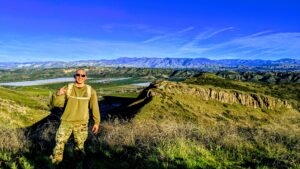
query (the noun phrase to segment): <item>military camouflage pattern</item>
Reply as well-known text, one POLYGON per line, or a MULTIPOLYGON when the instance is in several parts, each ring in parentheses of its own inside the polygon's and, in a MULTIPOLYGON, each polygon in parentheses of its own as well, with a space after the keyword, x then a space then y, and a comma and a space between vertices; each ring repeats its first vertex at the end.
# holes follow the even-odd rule
POLYGON ((86 123, 78 123, 62 121, 56 134, 56 145, 54 149, 53 154, 51 158, 53 163, 58 163, 62 161, 63 157, 64 149, 65 145, 67 142, 72 133, 73 133, 75 142, 75 150, 78 151, 82 151, 80 152, 85 153, 84 150, 84 143, 86 140, 88 136, 88 124, 86 123))

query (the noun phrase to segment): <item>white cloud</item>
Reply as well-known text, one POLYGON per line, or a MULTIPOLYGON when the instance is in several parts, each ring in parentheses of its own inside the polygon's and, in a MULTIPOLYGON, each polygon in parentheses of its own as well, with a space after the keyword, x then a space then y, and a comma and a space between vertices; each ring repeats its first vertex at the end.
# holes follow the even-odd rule
POLYGON ((226 31, 234 29, 233 27, 226 27, 228 28, 224 28, 214 31, 210 31, 212 30, 202 32, 200 33, 193 39, 184 45, 179 49, 184 50, 190 50, 199 51, 197 52, 201 51, 205 51, 207 49, 203 48, 201 49, 199 48, 195 49, 195 45, 196 46, 198 42, 211 38, 216 35, 226 31))
POLYGON ((111 59, 121 57, 205 57, 213 59, 233 58, 256 59, 276 59, 285 57, 296 58, 300 56, 300 32, 282 32, 276 33, 269 31, 265 31, 237 37, 228 37, 219 40, 225 31, 233 30, 232 27, 225 28, 213 31, 207 31, 194 35, 194 27, 188 27, 173 33, 169 33, 149 39, 143 43, 139 41, 119 41, 92 39, 76 38, 45 39, 39 38, 28 40, 1 40, 0 45, 0 61, 25 61, 48 60, 74 60, 97 59, 111 59))
POLYGON ((101 29, 107 32, 111 32, 122 29, 123 30, 140 31, 143 33, 158 34, 164 33, 163 32, 163 31, 155 27, 155 29, 153 26, 142 24, 119 24, 113 23, 111 24, 105 24, 100 26, 101 29))
POLYGON ((144 41, 141 43, 148 43, 160 40, 174 38, 180 36, 181 36, 185 33, 190 31, 194 29, 194 27, 188 27, 184 29, 176 32, 174 33, 169 33, 165 34, 152 37, 151 38, 144 41))
POLYGON ((229 57, 234 57, 238 58, 241 57, 245 57, 245 59, 253 59, 257 58, 266 59, 279 58, 286 57, 295 58, 300 55, 300 32, 291 32, 275 33, 271 33, 271 31, 263 31, 265 32, 260 32, 246 36, 239 37, 233 38, 224 42, 211 44, 202 45, 198 45, 195 43, 190 43, 188 46, 186 45, 181 48, 184 52, 188 52, 200 55, 212 56, 220 58, 229 57))
POLYGON ((263 35, 273 32, 269 30, 268 31, 264 31, 256 33, 249 35, 249 37, 254 37, 263 35))

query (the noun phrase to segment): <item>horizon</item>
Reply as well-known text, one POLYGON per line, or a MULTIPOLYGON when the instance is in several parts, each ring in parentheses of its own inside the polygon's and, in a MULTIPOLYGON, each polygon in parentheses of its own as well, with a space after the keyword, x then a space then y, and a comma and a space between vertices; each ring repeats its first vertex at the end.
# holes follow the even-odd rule
POLYGON ((22 64, 23 63, 39 63, 56 62, 64 62, 68 63, 71 62, 88 61, 94 61, 111 60, 126 59, 160 59, 207 59, 213 61, 230 60, 237 60, 254 61, 272 61, 289 60, 296 60, 300 61, 300 59, 285 58, 273 59, 239 59, 218 59, 200 58, 170 58, 172 57, 159 58, 141 57, 118 57, 120 58, 110 59, 99 59, 81 60, 75 60, 69 61, 61 60, 57 60, 39 61, 34 61, 20 62, 14 61, 4 62, 0 61, 1 64, 14 63, 22 64))
POLYGON ((231 0, 225 2, 220 0, 208 1, 204 0, 198 1, 184 1, 180 0, 157 2, 142 2, 129 0, 109 2, 88 1, 55 1, 45 0, 41 1, 33 0, 24 1, 20 0, 8 1, 0 0, 0 62, 36 62, 59 61, 68 62, 72 61, 89 60, 116 59, 124 57, 133 58, 205 58, 213 60, 233 59, 250 60, 260 59, 265 60, 279 60, 285 58, 296 59, 300 58, 300 23, 295 21, 300 15, 300 2, 295 0, 287 1, 275 1, 267 0, 262 2, 257 0, 238 2, 231 0))

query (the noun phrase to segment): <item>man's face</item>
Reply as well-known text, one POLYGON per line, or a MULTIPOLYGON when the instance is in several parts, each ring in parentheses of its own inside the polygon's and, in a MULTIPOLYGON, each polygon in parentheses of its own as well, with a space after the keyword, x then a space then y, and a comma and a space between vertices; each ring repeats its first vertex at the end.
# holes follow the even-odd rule
POLYGON ((76 71, 76 72, 74 76, 75 80, 77 84, 84 84, 84 83, 87 78, 86 73, 84 70, 80 70, 76 71))

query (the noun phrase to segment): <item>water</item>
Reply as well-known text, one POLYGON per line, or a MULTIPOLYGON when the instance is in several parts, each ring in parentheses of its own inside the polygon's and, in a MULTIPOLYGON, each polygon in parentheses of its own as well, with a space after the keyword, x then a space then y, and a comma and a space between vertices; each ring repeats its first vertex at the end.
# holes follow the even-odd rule
POLYGON ((148 87, 151 83, 152 82, 145 82, 141 83, 134 83, 130 85, 145 87, 148 87))
POLYGON ((110 78, 98 80, 92 81, 95 83, 104 83, 113 81, 124 80, 131 79, 128 77, 124 78, 110 78))
POLYGON ((63 77, 65 78, 55 78, 51 79, 37 80, 30 81, 14 82, 10 82, 0 83, 1 86, 27 86, 40 85, 52 83, 70 82, 72 82, 74 81, 74 78, 69 78, 63 77))
MULTIPOLYGON (((10 82, 0 83, 0 86, 28 86, 41 85, 53 83, 70 82, 74 82, 74 78, 73 77, 71 78, 67 77, 69 78, 63 77, 65 78, 55 78, 51 79, 37 80, 30 81, 14 82, 10 82)), ((104 83, 114 81, 121 80, 125 80, 130 78, 106 78, 108 79, 104 79, 92 81, 90 82, 100 83, 104 83)))

